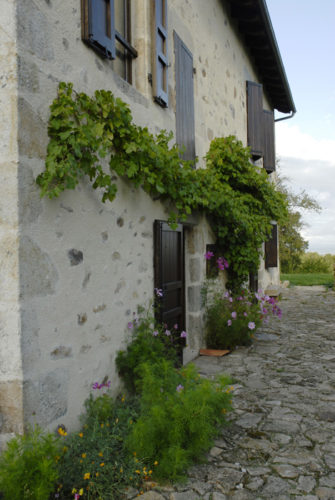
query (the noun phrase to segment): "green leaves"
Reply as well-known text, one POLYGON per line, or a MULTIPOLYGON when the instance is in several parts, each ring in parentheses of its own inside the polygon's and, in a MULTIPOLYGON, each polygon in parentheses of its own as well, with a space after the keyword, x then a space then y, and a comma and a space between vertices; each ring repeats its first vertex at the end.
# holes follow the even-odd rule
POLYGON ((129 107, 120 99, 114 97, 110 91, 97 90, 92 98, 83 93, 74 93, 72 84, 63 82, 59 84, 58 95, 52 104, 48 130, 50 139, 48 146, 45 171, 35 179, 41 190, 41 196, 56 197, 66 189, 74 189, 83 175, 88 175, 95 189, 100 188, 102 201, 113 201, 117 192, 114 174, 129 179, 136 188, 142 187, 153 199, 170 199, 175 208, 169 219, 172 228, 195 210, 201 211, 207 215, 217 236, 218 241, 230 263, 229 276, 239 286, 247 277, 249 272, 258 269, 261 244, 267 238, 271 219, 281 223, 287 216, 287 208, 284 195, 276 190, 274 185, 270 183, 266 172, 251 163, 249 150, 233 136, 213 139, 206 157, 206 168, 194 169, 193 163, 181 160, 181 152, 176 144, 169 145, 173 137, 172 132, 160 131, 156 137, 146 128, 134 125, 129 107), (99 161, 105 158, 109 163, 110 173, 106 173, 99 161))

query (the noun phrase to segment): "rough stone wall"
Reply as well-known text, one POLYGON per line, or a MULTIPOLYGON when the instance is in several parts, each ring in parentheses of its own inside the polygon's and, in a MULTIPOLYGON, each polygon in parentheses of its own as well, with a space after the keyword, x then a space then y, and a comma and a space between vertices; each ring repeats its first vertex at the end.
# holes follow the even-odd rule
MULTIPOLYGON (((148 126, 154 133, 161 128, 175 131, 175 88, 173 34, 174 28, 193 54, 196 73, 194 78, 196 139, 196 153, 201 159, 208 149, 211 139, 217 136, 235 134, 246 144, 246 79, 257 80, 250 62, 219 0, 169 0, 169 109, 164 109, 153 102, 148 76, 151 71, 151 33, 149 0, 132 1, 133 44, 140 53, 133 66, 133 86, 129 85, 114 73, 111 62, 100 57, 81 41, 80 0, 17 0, 17 52, 18 86, 12 113, 18 117, 18 137, 13 137, 13 147, 18 144, 19 167, 16 175, 18 155, 8 158, 13 167, 13 194, 8 192, 10 183, 1 199, 8 218, 1 226, 1 236, 11 239, 2 248, 13 253, 7 273, 9 283, 4 290, 13 290, 12 315, 5 313, 5 335, 11 334, 11 346, 5 346, 6 364, 10 349, 15 350, 10 362, 16 366, 11 380, 23 380, 24 421, 53 427, 61 421, 71 428, 77 424, 77 417, 94 381, 109 377, 116 393, 120 384, 115 369, 115 356, 127 337, 126 326, 138 304, 143 305, 151 299, 153 287, 153 223, 155 219, 167 220, 168 214, 163 205, 120 181, 118 195, 113 203, 102 204, 98 194, 85 179, 76 190, 64 193, 56 200, 40 199, 35 177, 43 170, 47 144, 47 127, 50 103, 55 98, 59 81, 72 81, 76 90, 92 94, 97 89, 109 89, 129 104, 136 124, 148 126), (18 264, 19 253, 19 280, 13 270, 18 264), (20 297, 20 318, 18 314, 18 282, 20 297), (18 220, 20 235, 19 244, 17 238, 18 220)), ((202 342, 200 291, 205 272, 204 252, 206 244, 214 241, 206 220, 201 219, 196 228, 187 230, 185 259, 188 344, 185 359, 194 358, 202 342)), ((4 380, 8 381, 11 368, 4 364, 4 380)), ((9 9, 11 20, 15 19, 14 11, 9 9)), ((7 1, 12 10, 16 3, 7 1)), ((13 68, 16 56, 13 51, 13 68)))
POLYGON ((17 103, 18 97, 15 1, 3 0, 1 4, 0 35, 0 135, 1 139, 0 172, 1 181, 0 186, 0 448, 2 440, 7 438, 14 432, 20 432, 22 428, 22 374, 20 350, 20 330, 18 264, 18 195, 17 176, 18 162, 17 135, 17 103))

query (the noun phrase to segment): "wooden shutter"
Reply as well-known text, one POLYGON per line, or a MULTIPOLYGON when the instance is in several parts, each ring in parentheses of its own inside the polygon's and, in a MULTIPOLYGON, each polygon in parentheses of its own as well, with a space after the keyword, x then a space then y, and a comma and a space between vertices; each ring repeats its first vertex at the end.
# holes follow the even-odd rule
POLYGON ((83 40, 92 46, 103 56, 111 59, 115 59, 115 37, 114 14, 114 0, 81 0, 82 14, 82 36, 83 40))
POLYGON ((266 243, 265 241, 265 266, 266 268, 273 267, 278 267, 278 235, 277 237, 278 231, 277 224, 273 224, 272 227, 272 232, 270 238, 266 243))
POLYGON ((194 116, 194 102, 193 79, 193 56, 186 46, 176 33, 174 32, 175 68, 176 90, 176 141, 179 146, 184 148, 183 159, 193 161, 195 158, 195 139, 194 116))
POLYGON ((153 0, 153 44, 154 48, 153 55, 153 88, 154 98, 161 106, 168 107, 168 47, 167 0, 153 0))
POLYGON ((252 156, 255 160, 263 156, 263 92, 262 85, 251 81, 247 81, 247 118, 248 146, 250 147, 252 156))
POLYGON ((274 113, 271 111, 263 110, 263 135, 264 147, 263 165, 268 173, 275 171, 275 161, 276 163, 275 154, 275 144, 274 121, 274 113))

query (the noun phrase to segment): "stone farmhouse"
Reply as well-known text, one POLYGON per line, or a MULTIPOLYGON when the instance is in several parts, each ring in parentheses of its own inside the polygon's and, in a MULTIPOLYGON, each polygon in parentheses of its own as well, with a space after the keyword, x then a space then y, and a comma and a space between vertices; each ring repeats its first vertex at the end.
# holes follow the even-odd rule
MULTIPOLYGON (((3 442, 31 422, 53 429, 60 421, 70 428, 75 428, 78 416, 94 382, 109 378, 116 393, 120 387, 115 367, 115 353, 125 345, 127 326, 138 306, 152 300, 154 287, 162 288, 170 294, 164 306, 165 319, 178 322, 188 333, 187 346, 184 350, 184 362, 194 358, 202 344, 201 286, 207 274, 204 256, 207 245, 215 243, 209 224, 200 213, 173 231, 167 226, 168 212, 163 204, 119 179, 118 197, 111 203, 102 203, 98 194, 84 178, 75 191, 66 191, 56 199, 41 198, 35 179, 44 169, 48 136, 47 130, 50 107, 61 81, 72 82, 75 90, 91 95, 98 89, 110 90, 129 105, 135 123, 156 133, 161 129, 172 131, 177 142, 185 147, 184 159, 199 158, 200 169, 212 138, 233 135, 251 147, 253 162, 275 176, 274 109, 292 116, 295 108, 265 1, 260 0, 2 0, 0 40, 1 86, 0 90, 1 130, 0 242, 0 431, 3 442)), ((272 239, 266 244, 265 257, 255 279, 263 290, 278 283, 277 229, 274 223, 272 239)))

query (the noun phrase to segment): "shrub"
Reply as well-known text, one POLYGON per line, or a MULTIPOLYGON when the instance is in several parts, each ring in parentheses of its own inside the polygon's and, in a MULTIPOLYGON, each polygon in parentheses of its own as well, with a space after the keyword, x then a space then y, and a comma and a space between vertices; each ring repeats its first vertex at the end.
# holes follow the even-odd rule
POLYGON ((160 479, 168 479, 174 481, 181 479, 185 473, 186 469, 191 463, 201 460, 211 444, 220 427, 225 421, 225 414, 230 408, 231 396, 227 387, 229 379, 223 376, 215 381, 200 378, 193 365, 189 365, 179 370, 175 369, 170 361, 161 360, 153 364, 148 362, 141 365, 142 390, 141 395, 141 408, 140 417, 134 425, 127 441, 128 449, 154 465, 154 477, 160 479))
POLYGON ((140 308, 133 321, 128 323, 128 327, 132 332, 132 338, 125 351, 119 351, 116 358, 116 364, 120 375, 124 380, 127 390, 133 393, 137 390, 142 382, 141 371, 141 365, 146 362, 154 363, 161 359, 169 359, 174 365, 178 365, 178 355, 181 349, 182 342, 186 335, 186 332, 179 332, 177 326, 169 331, 165 325, 157 325, 151 312, 152 306, 147 310, 140 308))
POLYGON ((134 422, 138 415, 138 402, 135 397, 126 399, 124 395, 115 400, 108 394, 103 394, 94 399, 91 394, 85 403, 86 411, 82 417, 83 426, 81 431, 64 437, 63 450, 59 464, 61 486, 58 490, 59 499, 79 498, 83 493, 85 499, 97 499, 106 500, 122 498, 122 493, 127 485, 139 487, 144 477, 143 468, 137 458, 127 452, 124 445, 126 437, 130 432, 134 422))
POLYGON ((243 289, 239 294, 233 296, 228 292, 215 294, 206 309, 206 343, 209 348, 220 349, 232 349, 238 345, 250 345, 253 334, 270 313, 271 313, 281 318, 281 311, 278 307, 275 299, 264 295, 256 294, 251 294, 243 289))
POLYGON ((38 426, 21 436, 17 436, 9 441, 7 448, 0 457, 0 490, 3 494, 5 500, 47 500, 54 489, 58 478, 57 463, 59 456, 59 443, 57 438, 53 435, 49 433, 44 433, 38 426))
POLYGON ((333 272, 333 260, 332 256, 328 254, 326 255, 320 255, 315 252, 308 252, 302 256, 301 262, 297 269, 297 272, 302 273, 329 273, 333 272))

